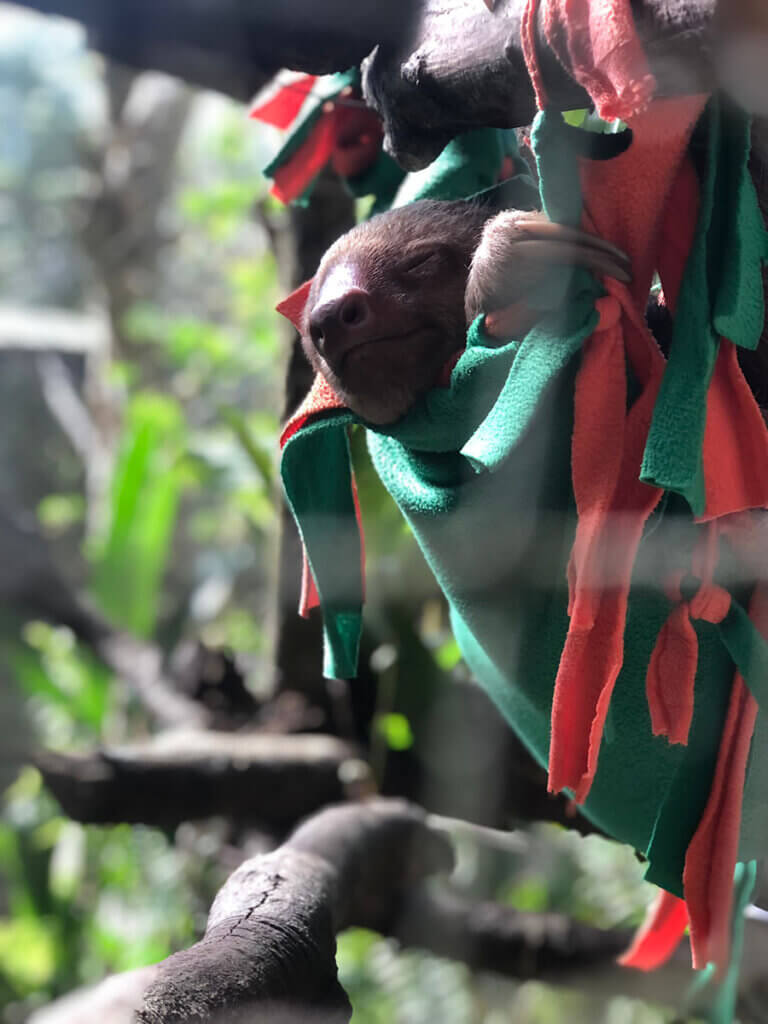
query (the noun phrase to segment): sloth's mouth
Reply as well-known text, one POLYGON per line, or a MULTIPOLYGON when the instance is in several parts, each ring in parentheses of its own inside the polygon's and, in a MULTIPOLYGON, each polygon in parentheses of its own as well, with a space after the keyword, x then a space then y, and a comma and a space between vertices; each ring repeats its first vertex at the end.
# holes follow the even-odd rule
POLYGON ((361 338, 346 339, 336 345, 333 354, 326 357, 326 361, 336 373, 341 373, 358 362, 358 357, 367 359, 371 354, 371 349, 392 347, 392 357, 397 356, 398 362, 407 365, 412 361, 420 360, 423 356, 423 345, 418 342, 428 343, 434 338, 435 330, 427 327, 417 327, 399 334, 394 333, 361 338))

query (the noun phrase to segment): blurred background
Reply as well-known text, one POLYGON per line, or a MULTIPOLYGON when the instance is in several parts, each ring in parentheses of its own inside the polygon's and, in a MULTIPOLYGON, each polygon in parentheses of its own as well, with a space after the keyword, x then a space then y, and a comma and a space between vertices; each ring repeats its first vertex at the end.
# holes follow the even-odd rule
MULTIPOLYGON (((302 623, 295 615, 299 568, 296 540, 280 539, 284 515, 276 480, 278 424, 306 387, 307 371, 298 368, 285 394, 292 336, 273 310, 277 300, 311 272, 327 242, 351 222, 356 205, 334 179, 323 180, 309 209, 288 211, 270 197, 261 171, 280 145, 277 133, 248 120, 246 106, 162 75, 128 70, 87 51, 79 26, 0 3, 0 788, 0 1015, 15 1024, 64 994, 116 972, 156 962, 200 937, 214 892, 244 856, 273 847, 308 807, 287 808, 285 820, 234 813, 155 815, 153 825, 121 822, 120 808, 74 814, 79 791, 55 755, 78 756, 140 743, 168 726, 213 724, 217 730, 302 734, 329 732, 366 746, 371 788, 411 796, 435 811, 512 827, 498 781, 516 755, 484 698, 469 689, 443 606, 412 539, 365 464, 364 445, 356 444, 370 564, 364 673, 358 686, 329 688, 321 679, 317 622, 302 623)), ((360 1024, 587 1022, 645 1024, 672 1019, 672 1013, 592 988, 586 972, 578 990, 509 981, 415 951, 401 952, 383 937, 356 929, 339 937, 339 970, 360 1024)), ((522 910, 556 911, 605 928, 634 926, 652 896, 631 850, 551 824, 519 827, 503 850, 459 829, 453 887, 522 910)))

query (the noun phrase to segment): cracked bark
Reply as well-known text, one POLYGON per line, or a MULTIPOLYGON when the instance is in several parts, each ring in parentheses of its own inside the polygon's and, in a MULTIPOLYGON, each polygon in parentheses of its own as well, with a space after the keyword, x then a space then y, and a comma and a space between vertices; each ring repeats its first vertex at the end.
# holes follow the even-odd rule
POLYGON ((429 828, 423 811, 404 802, 378 799, 365 804, 327 809, 304 824, 276 852, 246 861, 233 874, 214 900, 204 938, 188 950, 174 955, 160 966, 136 1019, 143 1024, 172 1024, 198 1018, 220 1022, 321 1020, 340 1024, 349 1020, 352 1011, 335 975, 335 933, 351 926, 367 927, 413 944, 522 977, 609 962, 626 945, 627 933, 602 931, 568 922, 557 915, 520 915, 506 907, 474 907, 457 898, 439 898, 423 886, 426 878, 452 867, 452 851, 446 840, 429 828))
POLYGON ((304 824, 274 853, 248 860, 235 871, 214 900, 204 938, 188 950, 173 955, 161 965, 136 1018, 142 1024, 169 1024, 199 1018, 227 1023, 303 1019, 302 1008, 309 1007, 323 1021, 341 1024, 351 1018, 351 1006, 336 977, 335 934, 352 923, 387 931, 407 891, 422 878, 452 863, 448 844, 426 828, 420 811, 403 803, 378 801, 368 805, 328 809, 304 824))
MULTIPOLYGON (((277 851, 245 861, 230 877, 214 900, 204 938, 199 943, 155 966, 113 977, 96 987, 32 1017, 31 1024, 175 1024, 201 1019, 214 1024, 347 1024, 352 1010, 335 974, 335 934, 353 925, 371 928, 403 944, 457 959, 476 969, 493 970, 505 976, 571 986, 594 997, 598 1004, 619 995, 679 1008, 691 982, 689 951, 683 942, 670 963, 651 974, 617 967, 614 957, 627 945, 628 931, 602 930, 553 914, 522 914, 507 906, 466 900, 432 877, 452 867, 452 850, 443 836, 432 830, 422 810, 404 802, 377 799, 364 804, 329 808, 307 821, 277 851)), ((740 986, 741 995, 760 989, 768 950, 768 928, 764 922, 749 919, 740 986)))

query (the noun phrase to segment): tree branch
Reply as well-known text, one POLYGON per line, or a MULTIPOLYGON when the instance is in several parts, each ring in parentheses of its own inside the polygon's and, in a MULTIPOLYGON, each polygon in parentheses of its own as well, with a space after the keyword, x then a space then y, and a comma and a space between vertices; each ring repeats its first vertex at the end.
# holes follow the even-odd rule
POLYGON ((199 731, 175 731, 159 735, 147 742, 80 755, 40 752, 33 758, 46 783, 69 817, 84 823, 141 823, 171 829, 183 822, 216 815, 226 815, 241 823, 256 823, 285 830, 310 813, 346 797, 341 766, 354 761, 356 781, 361 775, 356 748, 331 736, 199 731))
MULTIPOLYGON (((347 1024, 350 1006, 336 979, 335 934, 350 925, 371 928, 398 941, 511 977, 572 986, 602 1001, 622 994, 680 1008, 691 981, 690 956, 684 943, 668 966, 650 974, 619 968, 614 959, 627 943, 628 931, 595 929, 555 914, 525 914, 495 903, 472 903, 426 880, 452 866, 449 844, 429 828, 422 810, 401 801, 374 800, 368 803, 327 809, 306 822, 277 851, 245 861, 223 886, 213 904, 203 940, 142 973, 108 979, 101 999, 98 989, 85 992, 79 1005, 69 996, 70 1015, 56 1015, 55 1006, 33 1018, 29 1024, 124 1024, 133 1019, 144 1024, 173 1024, 200 1019, 221 1024, 267 1021, 271 1024, 347 1024), (140 989, 148 985, 142 1007, 135 1019, 128 1016, 128 1003, 138 1007, 140 989)), ((748 920, 741 990, 743 995, 759 983, 768 951, 768 928, 763 922, 748 920)))
POLYGON ((22 5, 44 13, 64 16, 80 21, 88 31, 91 46, 115 60, 133 67, 157 70, 178 76, 196 85, 217 90, 245 102, 280 68, 289 67, 321 75, 359 64, 378 42, 388 47, 399 45, 411 30, 419 7, 417 0, 332 0, 284 0, 280 3, 244 3, 239 0, 167 0, 110 0, 18 0, 22 5))
POLYGON ((197 1018, 236 1021, 273 1019, 279 1008, 290 1017, 304 1005, 324 1012, 323 1021, 348 1022, 352 1010, 335 974, 335 933, 355 923, 385 931, 395 917, 406 892, 419 880, 451 864, 449 846, 425 827, 422 812, 403 803, 377 801, 369 805, 329 809, 304 824, 274 853, 248 860, 235 871, 218 894, 212 906, 204 938, 194 946, 165 960, 136 1018, 143 1024, 168 1024, 197 1018))
MULTIPOLYGON (((499 0, 492 12, 479 0, 391 0, 386 4, 357 0, 285 0, 280 4, 243 4, 235 0, 199 0, 193 5, 183 0, 116 2, 106 5, 97 0, 22 0, 24 5, 46 13, 60 14, 80 20, 89 31, 91 46, 128 65, 167 72, 246 101, 281 66, 322 74, 358 64, 376 47, 365 71, 365 97, 384 118, 388 150, 409 170, 425 167, 456 133, 486 124, 507 128, 530 123, 534 112, 533 95, 520 48, 520 21, 526 0, 499 0)), ((633 0, 639 32, 663 96, 710 89, 714 81, 710 36, 715 0, 633 0)), ((549 50, 541 46, 540 57, 551 100, 564 108, 586 106, 589 100, 549 50)))
MULTIPOLYGON (((272 733, 174 729, 143 743, 80 754, 38 753, 34 761, 69 817, 85 823, 125 822, 150 824, 170 829, 187 820, 197 820, 217 813, 283 830, 327 804, 371 790, 370 769, 357 747, 334 737, 303 733, 288 736, 272 733)), ((454 684, 438 709, 439 736, 400 755, 389 753, 385 794, 414 800, 431 812, 496 830, 532 821, 552 821, 586 833, 597 830, 571 806, 566 798, 546 792, 546 775, 512 733, 488 699, 477 686, 454 684)))
MULTIPOLYGON (((363 63, 364 98, 384 119, 386 148, 408 171, 426 167, 456 134, 485 124, 508 128, 530 124, 536 111, 532 88, 522 53, 520 27, 526 0, 501 0, 491 13, 480 0, 428 0, 411 45, 394 50, 381 47, 363 63)), ((661 97, 709 90, 714 82, 710 36, 715 0, 634 0, 632 5, 638 27, 661 97)), ((563 110, 590 106, 590 99, 539 37, 538 53, 550 101, 563 110)))

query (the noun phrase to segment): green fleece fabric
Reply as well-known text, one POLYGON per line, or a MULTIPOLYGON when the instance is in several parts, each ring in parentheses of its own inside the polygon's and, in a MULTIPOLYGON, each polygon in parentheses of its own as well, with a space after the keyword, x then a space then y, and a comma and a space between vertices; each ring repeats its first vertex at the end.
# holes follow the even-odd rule
MULTIPOLYGON (((321 601, 324 621, 324 674, 330 678, 347 678, 356 674, 362 599, 359 545, 349 469, 347 427, 355 420, 351 413, 344 411, 305 425, 289 440, 282 453, 281 470, 287 499, 299 527, 321 601)), ((528 199, 535 188, 529 172, 519 155, 513 134, 486 127, 454 138, 427 170, 418 175, 421 192, 413 198, 457 199, 478 191, 486 193, 495 187, 505 155, 514 157, 517 173, 504 183, 505 197, 512 188, 528 199)))
MULTIPOLYGON (((450 389, 430 392, 421 405, 386 434, 368 430, 369 447, 376 470, 408 520, 449 602, 455 637, 472 671, 540 763, 547 762, 553 685, 568 625, 565 568, 576 523, 570 479, 570 435, 575 358, 552 368, 548 379, 530 373, 530 363, 517 361, 528 339, 498 347, 485 338, 478 322, 470 331, 467 350, 453 372, 450 389), (510 431, 504 458, 497 438, 489 433, 490 447, 479 456, 484 425, 504 417, 505 409, 517 428, 510 431), (538 399, 513 408, 506 403, 518 371, 520 390, 526 377, 538 399), (499 393, 498 378, 505 376, 507 385, 499 393), (473 450, 471 469, 464 453, 473 450)), ((602 746, 597 776, 583 810, 601 827, 649 856, 648 878, 680 896, 685 852, 707 801, 729 695, 734 666, 713 625, 695 623, 700 645, 696 706, 688 747, 676 746, 652 735, 645 691, 645 672, 657 635, 672 606, 661 591, 639 583, 632 587, 625 641, 625 661, 612 698, 609 727, 602 746)), ((572 352, 592 328, 587 321, 575 337, 564 336, 562 323, 540 324, 538 346, 556 342, 572 352)), ((648 579, 642 549, 635 572, 639 579, 648 579)))
POLYGON ((356 676, 360 633, 363 587, 361 568, 360 538, 356 520, 350 468, 350 457, 346 426, 354 420, 350 413, 342 413, 310 423, 292 437, 283 449, 281 468, 287 500, 297 523, 317 588, 323 610, 325 649, 323 672, 327 678, 349 678, 356 676))
POLYGON ((742 347, 756 348, 765 321, 761 265, 768 257, 768 238, 747 164, 750 150, 750 118, 716 97, 709 102, 700 126, 706 133, 705 165, 702 171, 699 220, 678 301, 669 357, 650 428, 641 473, 641 480, 684 496, 695 515, 703 515, 705 505, 702 452, 706 412, 706 397, 722 335, 742 347))
MULTIPOLYGON (((764 859, 768 846, 768 716, 763 712, 757 715, 749 756, 743 796, 743 802, 739 849, 739 859, 745 861, 752 859, 764 859)), ((768 701, 760 703, 761 708, 768 707, 768 701)))
POLYGON ((416 200, 428 199, 445 200, 465 198, 492 187, 497 182, 505 153, 505 143, 501 132, 493 128, 479 128, 461 134, 449 142, 435 161, 423 170, 409 174, 404 180, 392 206, 399 207, 416 200))
MULTIPOLYGON (((595 300, 603 291, 587 272, 555 276, 550 290, 541 289, 541 303, 561 302, 563 288, 569 289, 561 313, 548 312, 528 336, 501 344, 489 340, 478 319, 468 331, 467 347, 453 370, 449 387, 432 389, 402 420, 388 430, 368 429, 369 450, 378 473, 407 519, 448 600, 456 639, 470 668, 540 764, 547 764, 554 683, 568 626, 566 569, 576 522, 570 464, 574 382, 581 344, 596 326, 595 300)), ((624 639, 624 665, 614 688, 597 773, 583 810, 600 827, 649 857, 648 879, 681 896, 685 853, 708 798, 733 679, 734 657, 750 683, 765 652, 759 644, 741 642, 745 617, 735 610, 722 627, 695 620, 699 646, 695 706, 687 747, 653 736, 645 690, 646 669, 658 635, 672 608, 658 579, 658 550, 654 556, 652 537, 662 518, 678 526, 680 565, 688 566, 697 533, 686 503, 672 493, 649 520, 635 567, 624 639)), ((285 443, 282 468, 284 483, 306 545, 323 606, 326 629, 326 675, 351 675, 353 625, 358 621, 360 588, 349 465, 343 456, 351 414, 342 410, 308 423, 285 443)), ((578 219, 580 203, 573 199, 575 157, 560 156, 557 124, 545 116, 536 123, 540 137, 550 137, 560 184, 545 196, 545 205, 570 223, 578 219)), ((735 576, 726 551, 719 567, 722 581, 735 576)), ((679 437, 669 435, 666 447, 676 447, 679 437)))
MULTIPOLYGON (((480 443, 485 425, 502 415, 512 391, 498 385, 528 373, 531 365, 524 357, 527 339, 498 346, 484 336, 479 320, 470 329, 467 349, 453 371, 450 388, 433 390, 407 417, 386 433, 369 430, 368 439, 374 466, 410 524, 449 601, 454 634, 471 669, 538 761, 547 763, 553 685, 568 624, 565 568, 575 528, 575 511, 570 482, 570 435, 575 358, 552 368, 549 378, 530 377, 539 399, 515 407, 505 456, 492 432, 486 449, 480 443)), ((632 588, 625 640, 625 663, 616 685, 596 778, 584 809, 598 826, 650 856, 649 878, 680 896, 684 854, 707 801, 728 700, 734 667, 716 626, 695 622, 700 645, 696 703, 688 747, 676 746, 652 735, 645 691, 645 671, 657 635, 672 606, 661 591, 639 583, 632 588)), ((352 416, 342 411, 309 424, 286 442, 283 473, 291 504, 298 517, 329 625, 327 675, 348 675, 351 646, 338 640, 358 609, 359 585, 350 567, 357 565, 348 467, 337 439, 329 458, 323 448, 327 435, 342 439, 352 416), (344 612, 340 626, 334 608, 344 612)), ((573 338, 564 338, 562 321, 539 325, 538 346, 553 342, 573 353, 594 324, 590 316, 573 338)), ((636 574, 647 579, 641 550, 636 574)), ((690 524, 692 546, 694 529, 689 516, 680 515, 681 525, 690 524)), ((668 506, 666 516, 681 513, 668 506)))

